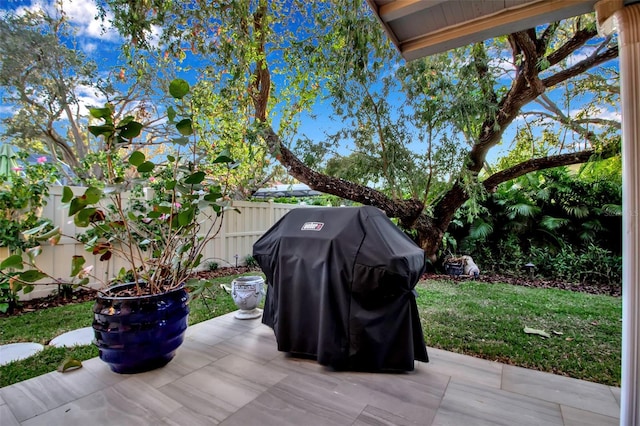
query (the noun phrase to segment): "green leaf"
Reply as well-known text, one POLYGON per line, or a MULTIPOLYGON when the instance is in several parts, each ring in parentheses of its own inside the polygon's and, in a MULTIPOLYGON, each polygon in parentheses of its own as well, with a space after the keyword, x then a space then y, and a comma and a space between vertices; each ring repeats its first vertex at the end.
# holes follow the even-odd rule
POLYGON ((128 161, 131 165, 135 166, 139 166, 146 160, 145 154, 139 151, 134 151, 130 156, 128 161))
POLYGON ((119 135, 124 138, 129 139, 135 138, 140 135, 143 125, 138 122, 132 121, 119 129, 119 135))
POLYGON ((112 125, 101 125, 97 126, 88 126, 89 131, 95 136, 97 137, 103 135, 107 135, 112 133, 114 129, 112 125))
POLYGON ((231 163, 234 161, 231 157, 231 153, 228 149, 224 149, 213 162, 214 163, 231 163))
POLYGON ((171 213, 172 209, 171 206, 167 205, 159 205, 156 207, 156 211, 161 214, 167 214, 171 213))
POLYGON ((204 196, 203 199, 209 202, 215 202, 222 197, 222 194, 220 193, 209 193, 204 196))
POLYGON ((66 359, 58 366, 57 371, 61 373, 72 370, 76 370, 82 367, 82 362, 78 360, 74 359, 66 359))
POLYGON ((128 115, 119 121, 117 128, 120 129, 124 128, 127 125, 135 120, 135 117, 131 115, 128 115))
POLYGON ((49 224, 49 222, 47 221, 43 221, 36 226, 30 229, 23 231, 23 235, 28 236, 38 234, 44 230, 49 224))
POLYGON ((176 138, 172 139, 172 143, 177 144, 183 146, 187 145, 190 141, 189 138, 185 137, 179 137, 181 138, 176 138))
POLYGON ((86 208, 79 211, 74 217, 74 224, 79 227, 88 227, 91 222, 91 217, 97 209, 95 208, 86 208))
POLYGON ((178 215, 178 225, 181 227, 186 226, 190 223, 191 223, 194 217, 194 210, 192 209, 186 209, 188 210, 181 211, 178 215))
POLYGON ((87 188, 84 194, 84 201, 85 205, 89 204, 93 204, 98 203, 100 199, 102 194, 101 190, 95 187, 91 187, 87 188))
POLYGON ((91 116, 95 118, 99 118, 106 119, 110 117, 111 115, 111 110, 112 109, 104 107, 106 108, 91 108, 89 111, 91 116))
POLYGON ((51 230, 43 234, 37 236, 38 241, 39 240, 46 240, 56 236, 60 234, 60 228, 61 227, 57 226, 51 230))
POLYGON ((187 118, 182 120, 175 125, 177 129, 182 135, 187 136, 193 134, 192 120, 187 118))
POLYGON ((189 84, 186 80, 180 79, 174 79, 169 86, 169 92, 171 96, 177 99, 181 99, 188 94, 190 89, 189 84))
POLYGON ((46 277, 47 277, 47 275, 39 271, 35 270, 29 270, 19 274, 19 279, 26 282, 34 282, 46 277))
POLYGON ((153 162, 149 161, 145 161, 137 167, 137 171, 142 173, 146 172, 150 172, 154 169, 155 165, 153 162))
POLYGON ((85 261, 84 257, 79 255, 76 255, 72 257, 72 268, 71 272, 70 277, 74 277, 78 275, 78 274, 82 269, 86 261, 85 261))
POLYGON ((184 181, 185 184, 197 184, 201 183, 204 179, 206 174, 202 171, 198 171, 187 177, 184 181))
POLYGON ((0 269, 5 270, 3 269, 11 268, 22 269, 23 267, 23 263, 22 256, 17 254, 8 257, 3 261, 0 264, 0 269))
POLYGON ((173 122, 177 114, 175 110, 171 105, 167 110, 167 115, 169 122, 173 122))
POLYGON ((74 195, 73 192, 70 187, 66 186, 64 186, 63 189, 62 197, 61 201, 64 203, 68 203, 72 199, 74 195))
POLYGON ((36 246, 26 250, 26 253, 32 263, 34 262, 36 257, 40 255, 42 251, 42 247, 40 246, 36 246))
POLYGON ((167 161, 172 163, 176 161, 176 158, 175 157, 171 155, 167 155, 167 161))
POLYGON ((69 207, 68 216, 73 216, 79 211, 86 207, 86 203, 82 200, 79 198, 74 198, 71 202, 69 207))

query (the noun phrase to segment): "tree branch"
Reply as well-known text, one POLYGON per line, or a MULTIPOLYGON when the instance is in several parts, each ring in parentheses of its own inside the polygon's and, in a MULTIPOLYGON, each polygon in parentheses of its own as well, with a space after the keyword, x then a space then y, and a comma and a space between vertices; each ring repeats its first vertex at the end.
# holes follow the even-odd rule
POLYGON ((388 217, 398 218, 407 229, 411 227, 422 212, 424 207, 423 203, 417 200, 399 200, 393 199, 378 191, 369 187, 320 173, 308 167, 283 145, 279 137, 268 124, 264 123, 264 136, 270 151, 279 153, 277 157, 281 164, 286 168, 288 173, 314 190, 348 199, 357 202, 379 208, 384 211, 388 217))
POLYGON ((553 87, 594 67, 617 57, 618 57, 618 46, 613 46, 602 53, 594 56, 591 56, 580 62, 553 75, 543 79, 542 82, 546 88, 553 87))
POLYGON ((484 186, 489 192, 493 192, 498 185, 502 183, 524 175, 533 171, 568 165, 585 163, 595 157, 602 159, 607 159, 620 153, 620 144, 612 143, 599 150, 593 149, 572 153, 563 154, 528 160, 494 174, 482 182, 484 186))

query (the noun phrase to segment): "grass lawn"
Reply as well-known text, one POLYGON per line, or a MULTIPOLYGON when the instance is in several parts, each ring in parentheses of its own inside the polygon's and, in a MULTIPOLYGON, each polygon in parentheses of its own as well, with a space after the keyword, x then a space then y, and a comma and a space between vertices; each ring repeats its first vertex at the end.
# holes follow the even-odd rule
POLYGON ((493 284, 470 281, 447 281, 423 281, 417 285, 418 297, 417 302, 427 345, 447 350, 543 371, 551 372, 609 385, 620 386, 621 358, 622 302, 620 298, 552 289, 527 288, 505 284, 493 284), (551 337, 547 338, 523 332, 525 327, 547 331, 551 337))
MULTIPOLYGON (((447 281, 426 281, 418 284, 418 306, 427 345, 525 367, 616 386, 620 385, 621 313, 621 298, 598 296, 561 290, 528 288, 502 284, 490 284, 472 281, 447 281), (537 335, 524 333, 524 327, 544 330, 552 336, 546 339, 537 335)), ((14 317, 0 318, 0 344, 29 341, 45 344, 54 337, 64 332, 91 325, 92 302, 37 311, 14 317)), ((69 349, 48 347, 36 356, 0 367, 0 388, 56 369, 63 360, 69 357, 82 360, 97 356, 97 349, 91 345, 69 349)), ((193 324, 235 310, 231 297, 218 288, 221 283, 229 284, 235 276, 216 278, 212 296, 192 302, 189 323, 193 324)))

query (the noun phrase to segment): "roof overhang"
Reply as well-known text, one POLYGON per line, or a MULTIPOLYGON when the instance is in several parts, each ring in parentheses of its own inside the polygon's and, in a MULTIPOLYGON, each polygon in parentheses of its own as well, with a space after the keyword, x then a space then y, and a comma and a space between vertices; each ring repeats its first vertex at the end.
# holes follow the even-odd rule
POLYGON ((406 60, 412 60, 444 51, 544 24, 594 11, 596 0, 414 0, 366 0, 377 16, 392 41, 406 60))

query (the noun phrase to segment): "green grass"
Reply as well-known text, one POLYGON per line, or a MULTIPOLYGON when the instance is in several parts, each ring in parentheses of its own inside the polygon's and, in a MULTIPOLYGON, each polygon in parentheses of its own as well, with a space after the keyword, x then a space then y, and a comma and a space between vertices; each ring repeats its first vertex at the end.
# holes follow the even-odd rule
MULTIPOLYGON (((427 345, 451 351, 610 385, 620 386, 621 312, 621 299, 560 290, 527 288, 503 284, 492 284, 470 281, 428 281, 417 284, 418 306, 427 345), (544 330, 552 335, 549 339, 524 333, 524 327, 544 330)), ((90 325, 92 302, 47 309, 14 317, 0 318, 0 344, 27 341, 46 343, 61 333, 90 325)), ((97 349, 91 345, 69 349, 48 347, 36 356, 0 367, 0 387, 14 383, 55 370, 62 361, 68 357, 83 360, 97 356, 97 349)), ((221 283, 230 284, 234 276, 216 279, 210 295, 192 302, 189 323, 193 324, 236 310, 231 297, 218 288, 221 283)))
POLYGON ((529 368, 616 386, 620 386, 621 362, 621 298, 580 293, 561 290, 528 288, 502 284, 491 284, 478 282, 428 281, 419 283, 417 290, 419 295, 417 301, 426 342, 430 346, 529 368), (543 330, 551 334, 550 338, 524 333, 524 327, 543 330))
MULTIPOLYGON (((75 329, 91 326, 93 301, 50 308, 15 316, 0 318, 0 345, 21 342, 34 342, 46 345, 56 336, 75 329)), ((0 387, 6 386, 56 370, 64 360, 70 358, 80 360, 85 360, 98 356, 98 348, 92 345, 69 348, 57 348, 48 346, 41 352, 34 356, 24 360, 16 361, 0 367, 0 387)), ((236 276, 232 276, 216 278, 210 292, 205 292, 204 296, 190 303, 189 325, 231 312, 237 309, 231 297, 218 286, 223 283, 229 285, 236 276)))

